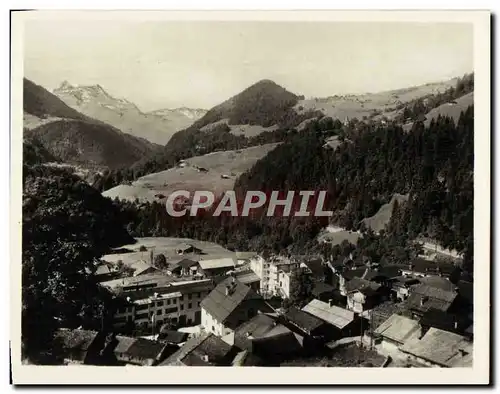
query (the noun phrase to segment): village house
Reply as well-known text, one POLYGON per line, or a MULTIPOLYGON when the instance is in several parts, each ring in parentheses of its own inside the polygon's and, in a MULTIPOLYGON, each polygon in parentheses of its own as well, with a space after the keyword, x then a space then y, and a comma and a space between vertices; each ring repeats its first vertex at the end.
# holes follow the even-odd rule
POLYGON ((323 321, 329 325, 328 335, 328 339, 334 339, 336 340, 345 337, 359 335, 361 330, 362 325, 359 320, 360 318, 352 311, 314 299, 301 309, 303 311, 323 321))
POLYGON ((398 314, 393 314, 374 331, 373 335, 376 341, 387 351, 391 353, 398 352, 398 348, 408 341, 421 336, 422 330, 418 321, 409 318, 398 314))
POLYGON ((282 360, 293 356, 301 354, 303 338, 298 335, 278 321, 278 317, 268 314, 262 313, 255 316, 238 327, 234 333, 234 345, 239 349, 247 352, 253 356, 253 361, 246 360, 246 365, 255 364, 267 364, 278 363, 282 360))
POLYGON ((177 262, 170 264, 167 270, 167 275, 174 275, 179 277, 186 276, 193 276, 197 274, 199 265, 198 266, 198 261, 190 259, 185 258, 177 262))
POLYGON ((153 366, 158 364, 168 355, 175 351, 165 343, 141 338, 133 338, 122 336, 116 336, 115 340, 111 346, 117 365, 126 365, 153 366))
POLYGON ((233 332, 241 324, 254 316, 259 312, 273 312, 273 309, 265 302, 263 298, 249 287, 236 280, 234 277, 228 277, 216 286, 205 299, 201 303, 201 313, 202 327, 206 332, 210 332, 222 337, 233 332))
POLYGON ((164 325, 160 330, 156 340, 171 345, 180 346, 187 341, 189 334, 184 332, 175 331, 168 328, 168 325, 164 325))
POLYGON ((331 259, 326 262, 327 267, 331 270, 332 273, 338 275, 347 271, 362 269, 366 268, 366 261, 360 256, 353 258, 352 253, 349 257, 345 257, 341 256, 336 259, 331 259))
POLYGON ((439 262, 428 260, 421 258, 415 258, 406 265, 397 265, 401 271, 401 275, 408 276, 424 277, 431 276, 439 276, 448 277, 457 269, 454 264, 445 262, 439 262))
POLYGON ((408 360, 420 363, 426 366, 435 367, 472 367, 473 357, 473 344, 463 336, 453 333, 435 328, 431 328, 422 338, 415 338, 406 342, 405 344, 399 347, 399 350, 408 355, 408 360))
POLYGON ((133 263, 129 266, 132 271, 133 269, 133 276, 146 275, 158 273, 160 272, 158 269, 147 263, 143 260, 139 260, 139 261, 133 263))
POLYGON ((380 284, 364 279, 355 277, 346 284, 345 289, 347 300, 347 309, 351 310, 358 313, 362 313, 362 312, 373 308, 385 299, 384 289, 380 284))
MULTIPOLYGON (((338 281, 338 287, 340 292, 343 296, 347 296, 349 290, 347 284, 353 280, 356 279, 356 280, 361 278, 364 280, 370 281, 366 277, 370 270, 366 268, 357 268, 355 269, 342 271, 337 273, 338 281)), ((352 282, 355 283, 357 282, 352 282)))
POLYGON ((317 341, 321 342, 328 338, 331 330, 328 324, 324 321, 306 312, 294 307, 290 307, 284 315, 287 323, 289 323, 288 327, 294 330, 298 329, 305 337, 304 340, 308 343, 301 343, 305 348, 317 341), (313 339, 312 343, 309 339, 313 339))
POLYGON ((230 365, 235 353, 232 347, 216 336, 210 333, 202 333, 201 335, 191 338, 178 350, 163 361, 159 366, 226 366, 230 365))
POLYGON ((98 365, 102 363, 100 352, 104 346, 105 342, 105 338, 102 333, 88 330, 62 328, 57 330, 54 336, 53 345, 55 349, 58 349, 58 355, 62 357, 65 364, 77 364, 98 365))
POLYGON ((235 260, 232 258, 218 258, 220 259, 200 260, 198 263, 199 267, 198 272, 206 277, 213 277, 225 274, 235 268, 236 264, 235 260))
POLYGON ((430 308, 421 315, 419 322, 422 327, 424 332, 433 327, 447 331, 462 334, 468 327, 471 322, 466 316, 445 312, 441 310, 430 308))
POLYGON ((402 301, 406 300, 409 296, 413 287, 421 283, 418 279, 413 277, 399 276, 392 281, 391 289, 393 297, 398 300, 402 301))
POLYGON ((250 260, 250 267, 260 279, 261 294, 266 298, 277 296, 284 298, 289 298, 292 291, 296 284, 293 283, 294 273, 301 269, 304 274, 312 275, 312 272, 305 263, 300 263, 297 259, 280 256, 274 256, 266 260, 260 256, 250 260))
POLYGON ((413 290, 406 301, 407 307, 412 317, 418 320, 430 309, 438 310, 444 312, 448 312, 452 310, 457 296, 457 292, 434 287, 424 284, 420 284, 413 288, 413 290))
POLYGON ((176 247, 176 253, 179 255, 183 255, 194 254, 192 255, 201 254, 202 250, 190 244, 184 243, 182 243, 176 247))
POLYGON ((303 261, 301 265, 305 266, 312 278, 313 278, 317 281, 323 281, 325 277, 326 265, 321 257, 310 257, 304 256, 302 257, 296 256, 296 258, 300 258, 303 261))
POLYGON ((344 301, 343 302, 345 305, 344 297, 342 297, 336 287, 326 283, 322 282, 317 282, 313 284, 311 294, 317 299, 326 302, 328 302, 333 299, 335 303, 344 301))
POLYGON ((105 262, 102 262, 104 263, 98 265, 94 273, 94 276, 97 282, 101 282, 111 280, 117 277, 120 273, 113 265, 105 262))
POLYGON ((258 259, 259 257, 257 253, 255 252, 237 252, 239 251, 235 252, 237 263, 237 265, 249 264, 250 266, 253 259, 258 259))
POLYGON ((245 269, 247 270, 230 271, 228 275, 221 275, 217 277, 213 278, 215 283, 218 284, 223 281, 229 276, 233 276, 238 281, 242 283, 251 288, 254 292, 260 293, 260 279, 251 269, 245 269))

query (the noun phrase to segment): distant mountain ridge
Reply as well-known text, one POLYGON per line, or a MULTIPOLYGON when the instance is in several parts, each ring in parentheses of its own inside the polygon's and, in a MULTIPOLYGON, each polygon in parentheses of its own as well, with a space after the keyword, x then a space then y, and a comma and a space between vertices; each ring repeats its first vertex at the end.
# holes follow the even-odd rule
POLYGON ((100 85, 73 85, 64 80, 61 85, 52 92, 70 107, 90 117, 100 120, 136 137, 144 138, 154 143, 161 144, 166 144, 175 132, 189 126, 195 121, 204 115, 206 111, 202 109, 181 108, 175 109, 162 109, 149 112, 144 112, 135 104, 125 99, 113 97, 100 85))
POLYGON ((205 115, 208 111, 204 109, 196 108, 182 107, 178 108, 168 109, 170 108, 160 109, 156 110, 148 112, 148 113, 156 116, 167 117, 171 116, 175 114, 182 114, 187 118, 195 121, 199 119, 205 115))
MULTIPOLYGON (((24 118, 30 120, 33 125, 36 119, 39 125, 32 128, 24 128, 24 136, 26 140, 36 140, 49 154, 65 163, 79 165, 97 169, 115 169, 130 166, 141 158, 150 155, 160 147, 142 138, 138 138, 123 132, 110 125, 82 114, 68 106, 57 97, 42 87, 24 78, 24 89, 23 106, 25 114, 24 118)), ((43 151, 43 154, 38 156, 47 158, 48 154, 43 151)), ((42 151, 39 146, 37 152, 42 151)))

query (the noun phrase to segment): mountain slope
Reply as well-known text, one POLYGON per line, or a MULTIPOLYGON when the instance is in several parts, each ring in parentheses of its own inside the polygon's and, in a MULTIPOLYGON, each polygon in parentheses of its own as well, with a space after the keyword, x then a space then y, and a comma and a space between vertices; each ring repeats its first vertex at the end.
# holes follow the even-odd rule
POLYGON ((142 112, 135 104, 127 100, 113 97, 99 85, 89 86, 74 86, 64 81, 59 88, 54 90, 54 94, 71 107, 84 114, 107 123, 129 134, 146 139, 152 142, 160 144, 166 144, 172 135, 177 131, 187 127, 206 113, 206 110, 184 108, 159 110, 147 113, 142 112))
POLYGON ((343 120, 356 118, 359 120, 385 117, 390 120, 395 119, 400 113, 402 108, 410 102, 420 98, 442 93, 456 86, 459 79, 454 78, 449 80, 401 89, 381 92, 351 95, 336 95, 324 98, 310 98, 298 101, 296 108, 299 112, 310 110, 315 110, 320 111, 326 116, 343 120))
POLYGON ((461 113, 467 109, 470 106, 474 104, 474 93, 472 92, 449 102, 441 105, 433 109, 426 114, 426 118, 424 123, 427 127, 431 121, 436 119, 440 116, 444 116, 449 117, 453 119, 455 123, 457 123, 461 113))
POLYGON ((187 190, 191 192, 198 190, 209 190, 217 195, 227 190, 231 190, 238 176, 253 167, 255 163, 275 148, 278 144, 267 144, 240 150, 232 151, 214 152, 206 155, 193 157, 185 160, 183 165, 163 171, 146 175, 136 180, 129 185, 121 184, 105 191, 103 195, 107 197, 133 201, 137 198, 142 202, 147 201, 160 201, 168 196, 173 192, 179 190, 187 190), (200 171, 202 167, 207 171, 200 171))
POLYGON ((223 119, 228 119, 228 124, 242 124, 259 125, 265 127, 273 126, 282 122, 290 109, 298 102, 299 97, 273 82, 269 80, 261 80, 243 91, 208 111, 207 114, 193 124, 192 128, 199 129, 209 124, 214 123, 223 119))
POLYGON ((44 163, 53 162, 58 162, 59 160, 46 149, 35 137, 31 139, 25 139, 23 142, 23 164, 30 165, 40 164, 44 163))
POLYGON ((34 127, 30 129, 25 128, 24 135, 27 139, 35 139, 45 148, 48 153, 66 163, 86 166, 92 168, 109 168, 113 169, 130 166, 136 161, 153 153, 159 147, 143 139, 134 137, 100 121, 88 117, 69 107, 54 95, 43 88, 26 79, 24 79, 24 101, 25 119, 38 120, 38 125, 31 123, 34 127))
POLYGON ((87 166, 94 168, 107 168, 114 169, 129 166, 144 156, 152 153, 155 148, 150 142, 125 134, 110 126, 91 123, 79 120, 58 120, 25 132, 27 136, 35 136, 47 149, 53 155, 60 158, 63 162, 87 166))
POLYGON ((294 107, 300 98, 272 81, 262 80, 208 111, 205 116, 195 122, 189 127, 174 134, 164 149, 160 151, 152 157, 144 159, 133 166, 136 174, 144 175, 153 172, 158 172, 172 167, 180 159, 203 155, 216 151, 235 150, 258 145, 283 141, 286 137, 288 131, 306 119, 322 115, 318 112, 307 112, 299 115, 294 107))
POLYGON ((43 119, 50 117, 83 120, 88 120, 88 117, 85 116, 67 105, 62 101, 44 88, 25 78, 23 79, 23 109, 25 113, 43 119))

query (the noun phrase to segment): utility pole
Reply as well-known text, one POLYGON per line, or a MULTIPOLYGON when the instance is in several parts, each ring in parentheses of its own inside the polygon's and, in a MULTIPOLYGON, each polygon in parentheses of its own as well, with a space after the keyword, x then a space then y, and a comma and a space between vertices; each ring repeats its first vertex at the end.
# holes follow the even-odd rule
POLYGON ((373 350, 373 331, 374 333, 373 326, 373 308, 370 314, 370 333, 371 331, 370 340, 370 350, 373 350))
POLYGON ((361 338, 358 350, 358 357, 357 364, 359 365, 360 363, 362 347, 363 339, 363 320, 362 313, 359 314, 360 320, 360 338, 361 338))

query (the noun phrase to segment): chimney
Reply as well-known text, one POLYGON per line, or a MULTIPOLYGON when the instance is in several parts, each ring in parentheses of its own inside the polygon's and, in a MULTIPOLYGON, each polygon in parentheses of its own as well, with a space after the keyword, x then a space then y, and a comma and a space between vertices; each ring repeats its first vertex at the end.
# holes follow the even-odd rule
POLYGON ((208 362, 209 362, 209 356, 205 354, 205 355, 202 356, 203 361, 208 362))
POLYGON ((420 300, 420 306, 424 306, 425 302, 427 301, 427 297, 422 297, 420 300))
POLYGON ((333 305, 333 299, 329 299, 328 302, 329 306, 332 307, 333 305))
POLYGON ((457 330, 458 328, 458 322, 456 319, 454 322, 454 329, 457 330))
POLYGON ((231 288, 230 286, 226 286, 225 291, 225 295, 228 296, 231 294, 231 288))

